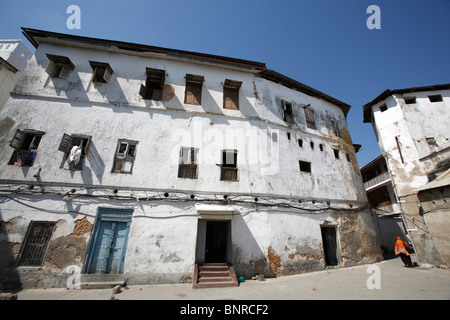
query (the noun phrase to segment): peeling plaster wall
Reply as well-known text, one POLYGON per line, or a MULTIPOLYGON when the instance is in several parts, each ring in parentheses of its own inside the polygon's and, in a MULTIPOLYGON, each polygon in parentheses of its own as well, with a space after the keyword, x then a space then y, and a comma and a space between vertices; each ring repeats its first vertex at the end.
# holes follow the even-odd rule
POLYGON ((340 241, 340 265, 344 266, 374 261, 381 257, 373 226, 367 222, 366 211, 346 211, 350 206, 363 207, 367 201, 354 150, 343 111, 335 105, 258 77, 252 71, 144 54, 125 54, 116 50, 81 48, 42 43, 28 65, 12 96, 0 114, 0 148, 1 180, 24 187, 36 184, 33 190, 23 190, 15 195, 11 186, 9 196, 0 206, 0 219, 9 228, 0 242, 0 249, 8 253, 8 263, 3 262, 10 282, 17 281, 34 286, 64 286, 70 265, 84 267, 98 208, 133 208, 133 214, 124 264, 124 272, 131 283, 164 283, 190 281, 195 263, 198 219, 194 200, 179 199, 136 202, 134 197, 152 197, 147 192, 172 194, 178 192, 202 196, 206 193, 222 200, 224 195, 259 197, 267 204, 259 209, 255 204, 239 204, 235 215, 231 217, 232 235, 231 258, 237 272, 248 277, 261 272, 269 276, 284 275, 325 269, 320 225, 334 222, 340 241), (56 226, 43 268, 13 268, 28 225, 31 220, 56 221, 56 226), (7 165, 13 151, 9 144, 17 129, 30 129, 44 131, 32 168, 7 165), (82 170, 72 171, 62 168, 63 154, 58 149, 63 133, 91 135, 92 139, 82 170), (138 141, 132 174, 111 173, 118 139, 128 139, 138 141), (147 67, 166 70, 163 101, 143 100, 139 95, 139 88, 145 81, 147 67), (177 178, 180 147, 199 148, 197 180, 177 178), (67 80, 50 78, 45 71, 49 63, 46 54, 68 56, 75 66, 67 80), (185 74, 203 75, 202 106, 184 104, 185 74), (237 149, 238 181, 220 181, 220 166, 223 149, 237 149), (223 83, 226 78, 243 82, 239 92, 239 110, 223 109, 223 83), (88 61, 108 62, 114 71, 109 83, 95 86, 90 82, 92 71, 88 61), (283 121, 281 99, 293 103, 295 124, 288 124, 283 121), (293 202, 302 207, 318 209, 320 213, 303 210, 279 208, 272 203, 275 198, 293 202), (314 109, 316 129, 307 128, 304 111, 306 104, 314 109), (299 160, 311 162, 311 172, 300 172, 299 160), (77 191, 65 200, 53 194, 69 192, 72 187, 77 191), (116 200, 115 196, 133 197, 131 201, 116 200), (339 159, 335 158, 333 149, 339 150, 339 159), (303 147, 299 146, 298 139, 302 139, 303 147))
MULTIPOLYGON (((0 209, 6 226, 0 242, 0 247, 8 245, 17 248, 9 253, 9 261, 2 259, 1 281, 7 286, 16 281, 24 287, 64 287, 70 274, 69 267, 74 265, 82 268, 85 261, 98 208, 125 208, 134 210, 128 240, 124 265, 124 272, 130 284, 168 283, 191 282, 194 269, 198 219, 202 219, 195 209, 195 201, 181 203, 162 201, 147 202, 95 200, 78 197, 73 198, 69 203, 57 197, 29 195, 9 198, 0 205, 0 209), (50 242, 43 267, 14 267, 15 262, 29 222, 36 219, 57 222, 50 242)), ((234 205, 235 212, 227 217, 231 222, 232 238, 231 258, 237 274, 249 278, 262 272, 267 277, 282 276, 326 269, 320 228, 322 224, 336 225, 339 242, 339 265, 345 267, 382 260, 370 213, 365 211, 358 213, 310 213, 280 208, 261 208, 256 205, 234 205)))

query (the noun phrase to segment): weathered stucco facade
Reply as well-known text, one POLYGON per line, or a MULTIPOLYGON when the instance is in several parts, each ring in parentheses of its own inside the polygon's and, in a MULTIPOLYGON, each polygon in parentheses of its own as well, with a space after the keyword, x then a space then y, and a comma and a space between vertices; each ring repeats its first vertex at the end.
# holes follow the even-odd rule
POLYGON ((376 261, 381 257, 346 119, 349 106, 320 92, 270 70, 262 63, 203 54, 24 29, 25 33, 37 49, 0 116, 1 171, 0 175, 1 191, 0 216, 3 226, 0 240, 2 281, 11 285, 14 281, 24 286, 64 286, 75 265, 84 273, 122 273, 130 283, 155 283, 191 281, 195 264, 218 259, 233 265, 237 274, 247 277, 260 273, 270 276, 293 274, 325 269, 328 265, 348 266, 376 261), (46 250, 38 266, 30 267, 23 262, 32 222, 52 222, 46 250), (68 164, 66 157, 70 159, 78 146, 81 153, 78 161, 68 164))
MULTIPOLYGON (((422 261, 437 265, 448 264, 449 236, 450 228, 448 216, 436 210, 430 210, 430 203, 424 204, 427 209, 420 205, 422 201, 429 202, 425 194, 434 191, 428 189, 428 184, 444 174, 450 168, 450 130, 448 125, 450 104, 450 84, 393 90, 387 90, 371 102, 364 106, 364 122, 371 122, 373 126, 380 148, 388 166, 395 192, 400 204, 408 234, 413 242, 418 257, 422 261)), ((448 178, 438 188, 443 196, 433 199, 441 203, 439 209, 448 208, 447 202, 448 196, 446 191, 448 178)))

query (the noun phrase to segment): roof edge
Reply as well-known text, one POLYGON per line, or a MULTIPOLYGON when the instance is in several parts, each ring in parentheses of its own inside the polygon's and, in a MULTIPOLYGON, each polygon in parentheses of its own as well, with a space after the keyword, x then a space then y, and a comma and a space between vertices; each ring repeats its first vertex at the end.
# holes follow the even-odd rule
POLYGON ((200 59, 210 63, 230 65, 250 70, 255 70, 258 76, 304 93, 314 97, 318 97, 335 105, 342 109, 346 118, 351 106, 324 93, 310 87, 275 71, 270 70, 266 67, 265 63, 222 56, 195 52, 132 43, 113 40, 108 40, 53 32, 29 28, 22 27, 22 33, 36 49, 40 44, 40 39, 44 38, 49 39, 54 39, 74 41, 85 43, 96 44, 106 46, 116 47, 121 50, 126 50, 136 52, 148 52, 161 54, 165 54, 170 57, 185 58, 192 60, 196 60, 200 59))
POLYGON ((427 86, 415 87, 400 89, 394 89, 392 90, 388 89, 386 90, 373 100, 367 104, 363 105, 363 123, 371 123, 371 107, 381 101, 394 94, 399 94, 417 92, 428 91, 445 90, 450 89, 450 84, 439 84, 437 85, 431 85, 427 86))

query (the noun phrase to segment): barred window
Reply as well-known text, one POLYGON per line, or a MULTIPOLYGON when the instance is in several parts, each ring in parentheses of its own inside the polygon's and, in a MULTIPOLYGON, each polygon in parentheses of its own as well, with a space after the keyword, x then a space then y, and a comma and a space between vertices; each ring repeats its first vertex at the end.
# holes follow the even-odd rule
POLYGON ((31 221, 26 234, 24 242, 22 244, 18 259, 18 266, 42 266, 44 262, 45 255, 47 250, 50 239, 54 230, 55 222, 31 221))

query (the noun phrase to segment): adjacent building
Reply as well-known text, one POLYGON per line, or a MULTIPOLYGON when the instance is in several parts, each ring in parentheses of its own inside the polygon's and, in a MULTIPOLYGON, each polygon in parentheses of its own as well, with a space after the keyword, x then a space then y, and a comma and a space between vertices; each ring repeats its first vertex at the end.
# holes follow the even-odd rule
POLYGON ((405 241, 411 242, 408 238, 403 224, 400 207, 397 200, 388 168, 385 160, 383 156, 380 156, 361 168, 361 173, 363 180, 365 189, 371 209, 383 253, 388 256, 393 254, 397 237, 401 237, 405 241))
POLYGON ((21 40, 0 40, 0 110, 9 98, 9 94, 14 88, 24 69, 32 55, 21 40))
POLYGON ((418 258, 422 261, 437 265, 449 265, 450 225, 448 199, 448 170, 450 166, 450 128, 448 124, 450 119, 450 84, 437 85, 391 90, 387 90, 364 106, 364 123, 372 123, 376 137, 390 173, 393 188, 408 233, 418 258))
POLYGON ((259 273, 269 277, 321 270, 333 266, 350 266, 377 261, 382 258, 346 119, 350 106, 317 90, 267 68, 264 63, 220 56, 116 41, 75 36, 25 28, 23 33, 37 49, 0 115, 0 162, 1 280, 4 286, 66 286, 66 282, 77 269, 83 275, 123 275, 129 284, 192 282, 196 265, 212 262, 222 262, 233 266, 237 276, 251 277, 259 273))

